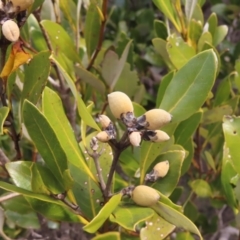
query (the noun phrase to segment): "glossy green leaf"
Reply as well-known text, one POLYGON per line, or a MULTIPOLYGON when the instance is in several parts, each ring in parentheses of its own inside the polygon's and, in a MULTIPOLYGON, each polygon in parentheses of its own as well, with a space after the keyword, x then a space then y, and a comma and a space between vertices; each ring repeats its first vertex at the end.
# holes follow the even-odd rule
POLYGON ((161 202, 167 205, 172 208, 173 208, 178 211, 181 212, 183 212, 183 207, 174 203, 166 196, 159 191, 158 192, 160 196, 159 202, 161 202))
POLYGON ((5 121, 7 117, 9 112, 9 108, 7 107, 1 107, 0 110, 0 135, 4 134, 3 133, 3 126, 5 121))
POLYGON ((92 86, 92 88, 101 94, 104 95, 106 90, 105 88, 106 88, 103 82, 95 75, 80 65, 77 65, 75 68, 76 72, 80 79, 82 81, 92 86))
POLYGON ((225 196, 229 205, 232 207, 237 209, 238 207, 237 201, 234 192, 233 187, 231 183, 231 179, 237 174, 232 165, 232 161, 229 154, 229 149, 224 146, 223 153, 222 166, 221 177, 221 181, 223 189, 225 193, 225 196))
POLYGON ((188 152, 188 153, 187 157, 184 159, 181 171, 181 176, 185 174, 189 169, 191 165, 193 159, 195 147, 195 144, 191 138, 181 146, 188 152))
POLYGON ((26 99, 35 104, 36 104, 41 95, 42 92, 44 88, 47 83, 47 79, 50 71, 50 65, 51 65, 49 57, 50 57, 50 52, 48 51, 44 51, 46 52, 41 52, 35 55, 30 62, 30 63, 25 66, 25 70, 24 83, 22 92, 21 97, 21 104, 26 99))
POLYGON ((240 169, 239 152, 240 132, 240 117, 230 116, 224 116, 223 121, 223 129, 225 140, 226 147, 229 149, 229 158, 230 158, 234 168, 237 173, 240 174, 240 169))
POLYGON ((198 1, 196 0, 186 0, 185 3, 185 14, 188 22, 190 22, 191 19, 195 8, 198 1))
POLYGON ((104 79, 112 92, 124 68, 125 63, 127 59, 128 53, 132 43, 132 40, 130 40, 126 46, 120 58, 121 59, 119 59, 117 54, 111 50, 108 51, 105 55, 105 57, 102 64, 102 75, 104 79))
POLYGON ((166 149, 173 144, 173 139, 163 143, 155 143, 144 141, 142 142, 140 152, 141 156, 140 163, 140 183, 141 185, 144 181, 145 175, 147 170, 154 161, 155 160, 157 156, 159 156, 164 149, 166 149))
POLYGON ((201 22, 194 20, 196 19, 192 19, 189 24, 188 31, 188 35, 189 37, 192 41, 194 45, 195 48, 195 45, 198 41, 201 35, 203 30, 202 23, 199 23, 201 22))
POLYGON ((77 90, 73 80, 61 65, 56 59, 53 59, 53 60, 59 68, 64 77, 67 82, 69 87, 77 102, 77 106, 78 112, 83 121, 89 126, 97 130, 100 130, 99 126, 98 126, 93 118, 88 111, 87 108, 79 94, 77 90))
POLYGON ((61 53, 63 54, 72 61, 76 62, 80 62, 80 60, 72 40, 69 35, 60 24, 54 22, 49 20, 44 20, 40 22, 47 33, 51 44, 54 56, 58 59, 59 54, 61 53))
POLYGON ((181 122, 176 129, 174 133, 175 141, 176 144, 180 144, 181 145, 186 143, 193 135, 199 125, 202 118, 202 110, 199 110, 187 119, 181 122))
POLYGON ((169 162, 169 170, 167 174, 164 178, 160 179, 159 179, 154 183, 151 186, 159 191, 166 196, 170 196, 170 195, 173 191, 177 185, 178 182, 181 175, 181 169, 183 161, 185 157, 185 151, 183 150, 173 150, 162 154, 155 160, 151 167, 148 171, 150 172, 156 163, 168 160, 169 162))
POLYGON ((29 165, 30 162, 18 161, 14 162, 10 162, 5 165, 7 170, 13 181, 15 185, 19 187, 30 191, 32 190, 31 183, 31 173, 29 165))
POLYGON ((47 120, 44 116, 33 104, 26 100, 25 99, 23 106, 23 117, 25 125, 31 138, 34 142, 39 152, 43 158, 46 164, 50 170, 58 180, 60 184, 64 188, 65 184, 64 183, 64 177, 63 173, 67 168, 67 159, 64 151, 62 148, 54 131, 47 120))
POLYGON ((167 87, 171 81, 175 73, 176 72, 172 71, 170 72, 164 76, 161 80, 160 86, 159 86, 157 95, 156 106, 157 107, 159 106, 163 98, 165 91, 167 87))
POLYGON ((113 212, 110 216, 110 221, 116 223, 120 226, 130 231, 135 231, 136 229, 136 227, 139 223, 148 219, 154 215, 154 211, 152 209, 148 208, 144 208, 133 205, 127 204, 120 204, 113 212))
POLYGON ((81 221, 80 220, 77 215, 78 214, 73 213, 73 211, 65 207, 58 205, 57 204, 43 201, 39 201, 39 200, 34 198, 30 198, 26 197, 26 198, 33 210, 47 218, 53 221, 58 221, 73 222, 78 223, 81 221))
POLYGON ((204 48, 205 43, 209 43, 212 44, 212 36, 210 32, 203 32, 199 39, 197 47, 198 51, 199 52, 203 51, 203 46, 204 48))
POLYGON ((220 25, 222 26, 218 26, 215 30, 215 32, 213 36, 213 45, 216 46, 224 40, 224 39, 227 35, 228 31, 228 27, 225 25, 220 25))
POLYGON ((47 119, 52 128, 55 132, 60 143, 66 155, 68 160, 73 164, 79 168, 79 174, 86 174, 90 176, 94 181, 95 179, 92 173, 89 169, 85 161, 79 146, 76 140, 74 133, 65 113, 63 107, 61 100, 57 93, 52 90, 46 87, 43 93, 43 111, 44 115, 47 119))
POLYGON ((156 38, 152 39, 152 42, 155 49, 158 54, 160 54, 166 64, 170 69, 173 68, 172 63, 169 57, 169 55, 167 51, 167 41, 164 40, 160 38, 156 38))
POLYGON ((217 28, 218 23, 217 14, 214 12, 212 12, 208 19, 205 27, 208 28, 205 30, 208 30, 211 34, 213 37, 215 33, 215 31, 217 28))
POLYGON ((97 3, 98 2, 91 1, 87 11, 86 20, 85 24, 84 35, 86 43, 87 51, 89 59, 90 59, 95 50, 96 50, 99 39, 99 36, 101 24, 101 16, 99 11, 101 11, 97 3))
POLYGON ((83 227, 83 230, 88 232, 91 233, 96 233, 97 231, 109 217, 112 212, 114 211, 121 201, 122 195, 122 193, 120 193, 111 197, 111 198, 103 207, 99 212, 95 218, 88 224, 83 227))
POLYGON ((202 24, 204 23, 204 18, 202 9, 199 4, 198 2, 195 6, 192 16, 192 19, 194 19, 202 24))
POLYGON ((163 21, 158 20, 154 20, 154 26, 155 34, 158 38, 162 38, 162 39, 166 40, 168 36, 166 25, 163 21))
POLYGON ((198 229, 193 222, 192 222, 186 217, 183 214, 168 206, 163 203, 158 202, 157 204, 152 207, 158 214, 168 222, 176 226, 176 227, 180 227, 193 233, 194 233, 199 236, 201 240, 203 239, 198 229))
POLYGON ((121 232, 108 232, 97 236, 91 239, 94 240, 121 240, 120 233, 121 232))
POLYGON ((194 191, 195 192, 197 196, 205 198, 206 197, 211 197, 212 195, 212 191, 210 186, 208 182, 202 179, 197 179, 195 180, 191 182, 190 181, 190 185, 192 189, 192 191, 194 191))
POLYGON ((174 76, 167 88, 165 94, 161 103, 160 108, 164 109, 172 114, 173 116, 172 122, 179 122, 185 120, 200 108, 206 100, 215 80, 217 65, 216 56, 212 50, 208 50, 201 53, 194 57, 179 70, 174 76))
POLYGON ((181 26, 178 21, 175 11, 174 6, 171 1, 159 0, 153 0, 153 2, 157 7, 159 10, 163 12, 164 16, 166 16, 173 24, 179 33, 180 31, 181 33, 181 26))
POLYGON ((159 240, 166 239, 166 238, 170 233, 174 231, 175 227, 175 226, 171 224, 155 213, 153 216, 146 221, 146 226, 140 230, 140 238, 143 239, 159 240))
POLYGON ((18 226, 29 229, 29 228, 34 229, 39 229, 40 227, 40 225, 38 217, 36 213, 32 212, 22 214, 8 210, 4 212, 6 213, 5 214, 6 218, 14 223, 18 226))
POLYGON ((172 35, 168 38, 167 49, 170 59, 176 68, 179 69, 183 66, 196 54, 195 49, 191 46, 188 45, 188 43, 184 42, 182 38, 177 36, 175 35, 176 34, 172 35))

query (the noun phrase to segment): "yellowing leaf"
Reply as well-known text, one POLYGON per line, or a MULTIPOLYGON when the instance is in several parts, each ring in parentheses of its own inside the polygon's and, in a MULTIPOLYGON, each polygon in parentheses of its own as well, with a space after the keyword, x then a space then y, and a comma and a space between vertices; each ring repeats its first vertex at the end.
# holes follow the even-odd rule
POLYGON ((27 53, 23 50, 21 42, 17 42, 12 45, 11 53, 0 75, 5 81, 7 80, 8 76, 20 66, 25 63, 29 61, 32 57, 29 53, 27 53))

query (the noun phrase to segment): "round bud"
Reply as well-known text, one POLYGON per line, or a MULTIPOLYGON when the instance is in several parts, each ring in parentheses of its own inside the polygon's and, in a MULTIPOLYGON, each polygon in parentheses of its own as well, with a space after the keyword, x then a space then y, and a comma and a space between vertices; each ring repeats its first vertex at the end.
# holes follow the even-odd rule
POLYGON ((167 159, 166 161, 160 162, 154 166, 153 170, 154 170, 155 179, 160 178, 161 176, 161 178, 166 176, 169 170, 169 162, 167 159))
POLYGON ((138 122, 140 126, 142 126, 147 129, 151 130, 155 130, 158 129, 171 121, 172 117, 168 112, 162 109, 153 109, 146 112, 146 113, 138 118, 138 122))
POLYGON ((152 137, 149 136, 150 140, 154 142, 161 142, 166 141, 170 139, 169 135, 165 132, 160 130, 156 130, 153 132, 157 133, 152 137))
POLYGON ((108 127, 109 127, 109 126, 111 122, 111 121, 108 116, 104 115, 98 115, 97 118, 97 122, 99 122, 103 128, 104 129, 108 127))
POLYGON ((2 32, 5 38, 10 41, 13 42, 17 41, 19 39, 20 33, 19 27, 17 25, 13 20, 8 20, 4 22, 2 26, 2 32))
POLYGON ((96 137, 97 139, 102 142, 108 142, 110 139, 110 137, 106 131, 102 131, 100 132, 96 135, 96 137))
POLYGON ((120 119, 121 119, 121 116, 133 111, 133 107, 131 99, 124 93, 122 92, 117 91, 109 94, 108 95, 108 101, 110 109, 115 118, 120 119))
POLYGON ((160 196, 156 190, 150 187, 144 185, 140 185, 136 187, 135 187, 133 191, 132 192, 132 196, 131 196, 133 200, 137 205, 141 206, 148 207, 152 206, 157 203, 160 198, 160 196))
POLYGON ((140 132, 133 132, 129 134, 129 139, 131 144, 136 147, 140 146, 141 139, 141 135, 140 132))
POLYGON ((34 0, 11 0, 13 8, 16 11, 23 11, 30 7, 33 4, 34 0))

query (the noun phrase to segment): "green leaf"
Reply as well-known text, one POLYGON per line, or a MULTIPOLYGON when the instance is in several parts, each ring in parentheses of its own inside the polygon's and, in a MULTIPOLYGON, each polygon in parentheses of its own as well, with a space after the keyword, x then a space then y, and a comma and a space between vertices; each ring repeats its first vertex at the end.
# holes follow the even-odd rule
POLYGON ((190 22, 191 19, 195 8, 198 1, 196 0, 186 0, 185 3, 185 14, 188 22, 190 22))
POLYGON ((197 179, 195 180, 191 182, 190 183, 191 188, 193 189, 191 190, 195 192, 197 196, 205 198, 206 197, 211 197, 212 195, 212 191, 210 186, 209 183, 202 179, 197 179))
POLYGON ((124 68, 125 63, 127 59, 128 53, 131 46, 132 40, 130 40, 126 46, 120 58, 121 59, 118 59, 118 55, 110 49, 105 55, 102 65, 102 75, 109 87, 111 92, 113 90, 124 68))
POLYGON ((32 190, 31 183, 31 172, 29 167, 29 163, 32 164, 29 162, 22 161, 19 161, 15 162, 10 162, 5 165, 7 170, 13 181, 15 185, 19 187, 30 191, 32 190))
POLYGON ((1 127, 0 131, 0 135, 4 134, 3 133, 3 129, 4 123, 8 115, 10 109, 8 107, 4 107, 4 106, 0 108, 0 129, 1 127))
POLYGON ((142 142, 140 151, 141 155, 140 164, 140 183, 141 185, 144 181, 145 175, 147 170, 154 161, 155 160, 157 156, 159 156, 164 149, 164 148, 166 149, 173 144, 173 139, 163 143, 154 143, 146 141, 144 141, 142 142))
POLYGON ((164 204, 165 203, 158 202, 157 204, 152 207, 158 214, 168 222, 178 227, 184 228, 184 229, 196 234, 200 237, 201 240, 203 240, 201 234, 198 229, 193 222, 192 222, 186 217, 181 213, 170 207, 164 204))
POLYGON ((46 164, 50 170, 58 180, 60 184, 65 189, 63 172, 67 169, 67 159, 65 153, 62 148, 54 131, 42 113, 31 103, 27 100, 25 100, 23 106, 23 117, 25 125, 31 138, 34 142, 39 152, 43 158, 46 164))
POLYGON ((228 27, 225 25, 220 25, 222 26, 218 26, 215 30, 215 32, 213 36, 213 45, 216 46, 224 40, 224 39, 227 35, 228 31, 228 27))
POLYGON ((87 11, 85 25, 84 31, 84 35, 86 43, 87 51, 89 59, 91 59, 91 57, 95 50, 96 50, 99 39, 100 36, 99 36, 101 24, 101 18, 100 13, 101 11, 97 3, 98 2, 91 1, 87 11))
POLYGON ((34 104, 36 104, 41 95, 42 92, 47 82, 47 79, 50 71, 50 67, 51 63, 49 58, 51 53, 49 51, 45 51, 37 54, 33 57, 29 64, 26 65, 24 73, 25 73, 24 79, 24 83, 22 92, 21 97, 21 104, 23 104, 24 100, 27 99, 34 104))
POLYGON ((179 33, 181 32, 181 25, 180 25, 175 13, 174 6, 171 1, 159 0, 153 0, 153 2, 157 7, 159 10, 163 12, 164 16, 166 16, 173 24, 179 33))
POLYGON ((167 49, 169 56, 172 62, 177 69, 179 69, 187 63, 196 53, 194 48, 188 45, 188 43, 184 42, 182 38, 177 36, 174 34, 168 38, 167 49))
POLYGON ((188 153, 187 157, 184 159, 181 171, 181 176, 183 176, 189 169, 191 165, 194 154, 195 146, 194 146, 195 144, 191 138, 181 146, 188 152, 188 153))
POLYGON ((160 38, 156 38, 152 39, 152 42, 155 49, 158 54, 160 54, 166 64, 170 69, 173 68, 172 63, 169 57, 169 55, 167 51, 167 41, 164 40, 160 38))
POLYGON ((159 86, 157 95, 156 106, 158 107, 160 104, 162 100, 167 87, 171 81, 175 73, 175 71, 172 71, 170 72, 164 76, 161 80, 160 86, 159 86))
POLYGON ((177 235, 175 239, 176 240, 195 240, 193 236, 188 232, 181 232, 177 233, 177 235))
POLYGON ((166 40, 168 36, 166 25, 163 21, 158 20, 154 20, 154 25, 155 35, 159 38, 163 38, 161 39, 166 40))
POLYGON ((121 240, 120 233, 121 232, 106 232, 108 233, 104 233, 97 236, 91 239, 94 240, 121 240))
POLYGON ((89 71, 88 71, 80 65, 77 65, 75 68, 76 72, 79 77, 81 81, 83 81, 92 86, 92 88, 98 92, 103 95, 105 94, 106 88, 103 82, 95 75, 89 71))
POLYGON ((29 10, 30 13, 34 11, 36 9, 43 4, 44 0, 35 0, 31 6, 29 10))
POLYGON ((64 152, 65 152, 68 160, 73 164, 79 168, 79 174, 89 175, 92 179, 96 181, 96 179, 91 172, 88 167, 85 161, 79 146, 77 142, 72 128, 68 120, 64 111, 60 97, 55 92, 50 89, 46 87, 43 93, 43 103, 42 101, 44 115, 48 121, 54 131, 55 132, 64 152))
POLYGON ((177 185, 178 182, 181 175, 181 169, 183 161, 185 157, 185 152, 182 148, 182 150, 175 150, 169 151, 160 155, 153 163, 151 167, 148 171, 150 172, 154 166, 156 164, 160 162, 168 160, 170 168, 167 174, 164 178, 160 179, 159 179, 154 183, 151 186, 156 189, 160 191, 163 194, 167 196, 171 196, 170 195, 173 191, 177 185))
POLYGON ((19 213, 8 210, 4 212, 7 219, 14 223, 18 226, 29 229, 29 228, 34 229, 39 229, 40 227, 39 219, 38 218, 37 214, 33 212, 25 213, 23 214, 22 212, 21 214, 19 213))
POLYGON ((207 98, 210 91, 214 83, 216 73, 217 65, 216 56, 212 50, 208 50, 201 53, 194 57, 179 70, 174 76, 167 88, 165 94, 161 103, 160 108, 164 109, 173 115, 172 122, 179 122, 185 120, 198 110, 202 106, 204 102, 207 98))
POLYGON ((120 193, 111 197, 111 198, 103 207, 99 212, 97 216, 88 224, 83 227, 83 230, 88 232, 91 233, 96 233, 96 232, 103 224, 109 217, 112 212, 114 211, 121 201, 122 195, 122 193, 120 193))
POLYGON ((161 202, 167 205, 172 208, 173 208, 178 211, 181 212, 183 212, 183 207, 179 205, 175 204, 170 200, 172 199, 170 199, 166 196, 160 192, 158 190, 158 192, 160 196, 159 202, 161 202))
POLYGON ((88 111, 87 108, 79 94, 77 90, 73 80, 61 65, 54 57, 53 60, 55 63, 59 68, 64 77, 67 82, 69 87, 77 102, 77 106, 78 112, 83 121, 89 126, 97 130, 100 130, 99 126, 98 126, 93 118, 88 111))
POLYGON ((217 16, 215 12, 212 12, 208 19, 205 27, 208 28, 205 30, 208 30, 213 37, 215 33, 216 28, 217 30, 218 21, 217 16))
POLYGON ((146 227, 140 229, 140 238, 143 239, 159 240, 166 239, 166 238, 170 233, 174 231, 175 227, 175 226, 171 224, 162 218, 157 214, 155 213, 151 218, 147 219, 146 223, 146 227))
POLYGON ((210 32, 203 32, 199 39, 197 47, 198 51, 199 52, 203 51, 203 46, 204 48, 205 43, 209 43, 212 44, 212 36, 210 32))
POLYGON ((188 201, 184 208, 184 215, 190 219, 190 220, 194 222, 198 219, 199 215, 199 211, 197 207, 190 201, 188 201))
POLYGON ((230 116, 224 116, 223 121, 223 129, 225 140, 226 147, 229 149, 229 158, 230 158, 234 168, 237 173, 240 174, 240 169, 239 152, 240 132, 240 117, 230 116))
POLYGON ((217 172, 216 167, 215 161, 214 161, 213 157, 209 151, 205 151, 204 154, 206 158, 206 161, 211 168, 214 172, 215 174, 217 172))
POLYGON ((199 110, 187 119, 181 122, 177 127, 174 133, 175 141, 176 144, 184 145, 193 135, 199 125, 202 118, 202 110, 199 110))
POLYGON ((189 38, 194 42, 192 43, 195 48, 196 43, 200 40, 199 39, 201 36, 203 30, 202 23, 199 22, 194 19, 192 19, 189 24, 188 33, 189 38))
POLYGON ((69 35, 60 24, 54 22, 49 20, 44 20, 40 22, 47 33, 48 36, 50 41, 54 56, 59 60, 58 56, 59 56, 60 53, 64 54, 66 57, 72 61, 76 62, 80 62, 80 59, 75 48, 72 40, 69 35))
POLYGON ((223 151, 222 167, 221 176, 221 181, 223 189, 225 193, 225 196, 229 205, 234 208, 236 209, 238 208, 238 204, 234 193, 233 187, 231 183, 231 179, 237 174, 232 165, 232 161, 229 154, 229 149, 224 146, 223 151))
POLYGON ((120 226, 127 230, 131 231, 135 231, 136 229, 136 227, 139 223, 148 219, 154 215, 154 211, 152 209, 148 208, 144 208, 133 205, 127 204, 120 204, 113 212, 110 216, 110 221, 116 223, 120 226))

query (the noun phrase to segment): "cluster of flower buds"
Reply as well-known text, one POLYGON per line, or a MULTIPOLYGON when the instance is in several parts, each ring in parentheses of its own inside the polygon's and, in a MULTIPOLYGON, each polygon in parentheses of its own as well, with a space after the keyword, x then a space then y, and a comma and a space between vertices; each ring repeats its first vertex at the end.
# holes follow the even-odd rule
POLYGON ((6 39, 12 42, 14 42, 18 40, 20 35, 20 31, 18 26, 14 19, 20 12, 23 12, 33 4, 34 0, 13 0, 5 1, 5 4, 0 0, 0 25, 2 25, 1 29, 2 33, 6 39))
MULTIPOLYGON (((108 99, 109 107, 114 117, 122 121, 127 128, 129 136, 129 140, 132 145, 136 147, 140 146, 141 140, 156 142, 161 142, 169 140, 168 134, 158 129, 171 121, 172 117, 169 113, 162 109, 153 109, 147 112, 139 117, 135 117, 133 105, 131 100, 126 94, 122 92, 117 91, 109 94, 108 99)), ((113 125, 111 121, 107 116, 103 115, 99 115, 97 120, 100 122, 104 130, 97 135, 97 139, 101 141, 106 142, 116 137, 116 132, 113 125)))

